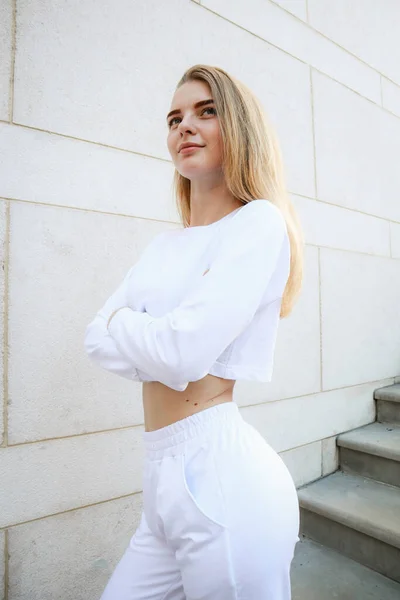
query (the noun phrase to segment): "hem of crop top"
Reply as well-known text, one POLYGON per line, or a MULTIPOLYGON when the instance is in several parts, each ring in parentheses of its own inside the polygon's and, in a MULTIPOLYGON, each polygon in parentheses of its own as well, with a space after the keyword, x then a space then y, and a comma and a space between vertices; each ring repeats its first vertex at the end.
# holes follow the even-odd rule
MULTIPOLYGON (((269 383, 272 379, 273 367, 262 370, 253 368, 249 366, 238 365, 234 366, 227 366, 225 363, 215 362, 207 373, 223 379, 235 380, 238 379, 243 380, 269 383)), ((132 380, 140 383, 152 382, 157 380, 145 380, 141 379, 136 369, 135 369, 132 380)))
POLYGON ((249 365, 232 365, 228 366, 223 363, 215 362, 209 370, 209 374, 222 378, 235 380, 237 379, 262 382, 270 382, 272 378, 273 367, 265 369, 256 369, 249 365))

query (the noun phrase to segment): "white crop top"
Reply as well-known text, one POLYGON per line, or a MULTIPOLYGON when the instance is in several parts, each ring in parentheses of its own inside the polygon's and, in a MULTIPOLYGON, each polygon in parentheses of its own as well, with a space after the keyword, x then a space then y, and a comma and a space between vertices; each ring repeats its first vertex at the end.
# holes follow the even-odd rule
POLYGON ((199 380, 208 374, 228 379, 271 381, 274 354, 282 297, 290 271, 290 246, 285 221, 279 209, 267 199, 257 199, 238 208, 221 219, 208 225, 174 229, 158 234, 147 246, 138 261, 132 266, 119 286, 86 328, 84 344, 88 356, 102 368, 134 381, 158 381, 177 391, 184 391, 190 382, 199 380), (117 308, 121 308, 112 318, 107 329, 107 320, 117 308))

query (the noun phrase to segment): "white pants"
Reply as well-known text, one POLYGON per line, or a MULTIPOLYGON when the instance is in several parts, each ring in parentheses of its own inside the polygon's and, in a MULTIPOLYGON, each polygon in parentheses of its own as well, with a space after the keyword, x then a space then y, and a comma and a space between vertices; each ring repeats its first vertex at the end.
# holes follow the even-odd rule
POLYGON ((284 462, 255 429, 243 420, 236 403, 229 402, 209 408, 161 429, 143 434, 146 456, 144 468, 143 495, 144 508, 140 524, 113 573, 100 600, 291 600, 290 567, 299 533, 299 508, 297 492, 291 476, 284 462))

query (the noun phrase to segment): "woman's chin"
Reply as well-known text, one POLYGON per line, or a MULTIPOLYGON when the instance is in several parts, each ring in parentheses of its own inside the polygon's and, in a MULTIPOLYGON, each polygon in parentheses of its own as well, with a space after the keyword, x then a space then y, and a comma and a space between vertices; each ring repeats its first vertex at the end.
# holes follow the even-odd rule
POLYGON ((218 167, 207 165, 202 162, 190 159, 178 162, 175 166, 180 175, 188 179, 202 178, 206 176, 210 176, 213 172, 220 171, 220 167, 218 167))

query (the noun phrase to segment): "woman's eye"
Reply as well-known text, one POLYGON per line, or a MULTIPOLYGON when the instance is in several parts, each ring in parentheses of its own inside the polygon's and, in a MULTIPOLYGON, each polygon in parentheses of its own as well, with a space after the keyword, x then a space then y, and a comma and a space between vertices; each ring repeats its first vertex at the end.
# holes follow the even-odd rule
MULTIPOLYGON (((216 109, 213 107, 205 107, 201 112, 201 114, 202 116, 205 111, 213 111, 213 114, 216 114, 216 109)), ((172 126, 174 121, 178 119, 180 119, 180 117, 173 117, 169 122, 169 127, 171 127, 172 126)))
POLYGON ((209 110, 213 111, 214 114, 216 114, 216 112, 215 108, 211 107, 209 107, 205 108, 202 112, 203 115, 203 112, 209 110))
POLYGON ((178 119, 178 117, 176 117, 172 118, 169 122, 169 126, 171 127, 173 123, 174 120, 178 119))

